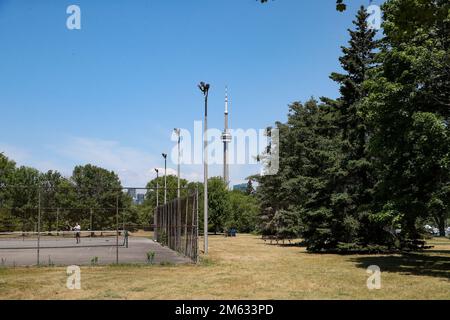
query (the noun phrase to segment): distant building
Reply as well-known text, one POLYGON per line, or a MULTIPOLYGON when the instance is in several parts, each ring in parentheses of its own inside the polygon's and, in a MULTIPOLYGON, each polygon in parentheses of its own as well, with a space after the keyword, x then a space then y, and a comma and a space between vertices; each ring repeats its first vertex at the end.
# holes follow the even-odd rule
POLYGON ((243 184, 234 185, 233 187, 233 190, 241 191, 242 192, 246 192, 247 188, 247 183, 245 183, 243 184))
POLYGON ((137 194, 136 204, 141 205, 143 204, 145 199, 145 195, 143 194, 137 194))
POLYGON ((136 199, 136 189, 130 188, 127 193, 132 199, 136 199))

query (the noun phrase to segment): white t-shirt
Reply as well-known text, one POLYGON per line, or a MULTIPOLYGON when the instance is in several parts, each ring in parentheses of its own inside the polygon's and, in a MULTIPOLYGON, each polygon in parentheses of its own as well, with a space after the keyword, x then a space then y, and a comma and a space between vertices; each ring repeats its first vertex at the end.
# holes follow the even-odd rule
POLYGON ((80 225, 76 225, 74 228, 74 231, 81 231, 81 229, 80 225))

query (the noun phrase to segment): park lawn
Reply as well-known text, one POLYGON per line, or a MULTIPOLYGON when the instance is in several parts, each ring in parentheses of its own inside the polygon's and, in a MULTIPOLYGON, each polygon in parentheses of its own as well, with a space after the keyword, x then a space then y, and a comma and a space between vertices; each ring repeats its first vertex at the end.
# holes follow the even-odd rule
POLYGON ((81 267, 81 290, 67 290, 66 285, 67 276, 63 267, 0 268, 0 299, 450 299, 450 241, 446 239, 434 239, 430 241, 434 248, 424 253, 401 255, 353 255, 349 256, 310 254, 303 247, 270 245, 263 242, 258 236, 240 235, 236 238, 226 238, 222 236, 210 236, 210 254, 197 265, 111 266, 81 267), (366 283, 368 276, 365 269, 370 265, 378 265, 382 272, 382 288, 378 290, 368 290, 366 283))

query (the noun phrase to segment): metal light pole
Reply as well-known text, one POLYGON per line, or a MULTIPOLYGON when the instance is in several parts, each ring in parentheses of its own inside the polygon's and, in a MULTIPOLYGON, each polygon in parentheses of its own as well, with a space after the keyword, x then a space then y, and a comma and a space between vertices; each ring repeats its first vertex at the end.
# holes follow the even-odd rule
POLYGON ((37 249, 37 264, 39 267, 40 263, 40 242, 41 224, 41 189, 39 186, 38 191, 38 228, 37 249))
POLYGON ((204 111, 204 254, 207 255, 208 253, 208 184, 207 186, 208 180, 208 160, 207 149, 208 145, 207 132, 208 127, 207 126, 207 119, 208 97, 210 85, 203 82, 201 82, 198 86, 202 92, 204 96, 204 106, 205 104, 204 111))
POLYGON ((158 223, 159 205, 159 171, 156 167, 155 169, 156 175, 156 210, 154 210, 154 226, 155 224, 154 231, 154 240, 156 241, 158 238, 158 223))
POLYGON ((179 198, 181 197, 180 190, 181 187, 180 182, 180 145, 181 133, 181 129, 177 128, 175 128, 174 131, 178 138, 177 141, 178 152, 177 169, 177 197, 179 198))
POLYGON ((164 204, 168 203, 167 202, 167 154, 163 153, 162 153, 162 155, 164 159, 165 164, 164 169, 164 204))
POLYGON ((119 264, 119 194, 117 194, 116 197, 116 264, 119 264))
POLYGON ((177 167, 177 204, 176 233, 176 240, 177 238, 176 245, 177 249, 180 250, 181 244, 181 222, 182 224, 181 217, 181 198, 180 171, 180 145, 181 133, 181 129, 175 127, 174 131, 177 135, 178 136, 177 143, 178 152, 177 167))
POLYGON ((155 170, 157 178, 156 179, 156 207, 159 207, 159 171, 156 167, 154 170, 155 170))

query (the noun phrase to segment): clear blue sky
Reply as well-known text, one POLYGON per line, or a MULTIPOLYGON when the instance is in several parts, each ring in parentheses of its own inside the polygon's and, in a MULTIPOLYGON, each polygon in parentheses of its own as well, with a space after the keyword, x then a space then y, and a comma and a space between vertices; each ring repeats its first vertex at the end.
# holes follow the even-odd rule
MULTIPOLYGON (((231 126, 235 128, 263 128, 278 120, 286 120, 287 105, 294 101, 323 96, 336 97, 339 89, 328 77, 332 71, 339 71, 340 46, 346 44, 348 39, 347 29, 360 5, 368 5, 369 1, 352 0, 346 13, 335 11, 335 0, 277 0, 263 6, 253 0, 104 0, 38 0, 0 0, 0 149, 20 164, 34 166, 42 170, 57 169, 69 175, 74 165, 91 162, 117 171, 125 184, 143 185, 151 176, 152 168, 162 166, 160 152, 169 152, 175 143, 170 140, 172 128, 180 127, 192 130, 194 121, 203 119, 202 97, 196 86, 199 81, 208 81, 212 86, 210 94, 210 126, 222 129, 224 87, 228 84, 232 102, 231 126), (81 30, 67 30, 66 25, 66 9, 71 3, 81 7, 81 30)), ((257 170, 254 166, 232 166, 231 181, 236 184, 257 170)), ((201 166, 183 166, 183 177, 198 179, 202 174, 201 166)), ((215 166, 210 174, 220 175, 220 168, 215 166)))

